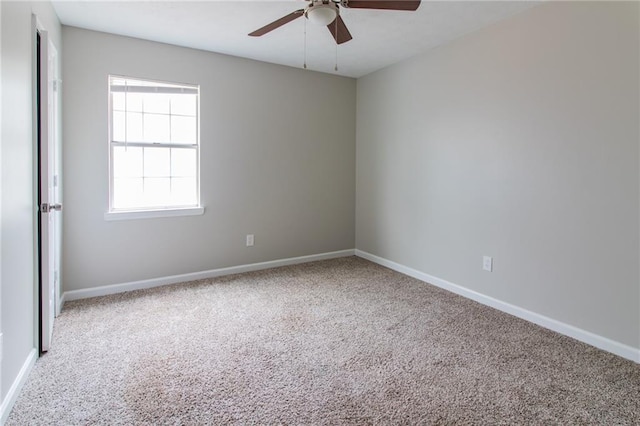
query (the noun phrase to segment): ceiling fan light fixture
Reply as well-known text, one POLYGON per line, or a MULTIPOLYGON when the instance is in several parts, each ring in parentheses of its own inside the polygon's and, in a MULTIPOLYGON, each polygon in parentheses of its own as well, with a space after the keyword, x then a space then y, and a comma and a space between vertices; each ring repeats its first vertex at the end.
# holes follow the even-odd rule
POLYGON ((305 15, 310 22, 317 25, 321 26, 325 26, 329 24, 335 20, 338 14, 335 4, 330 3, 328 4, 315 4, 311 6, 306 10, 305 15))

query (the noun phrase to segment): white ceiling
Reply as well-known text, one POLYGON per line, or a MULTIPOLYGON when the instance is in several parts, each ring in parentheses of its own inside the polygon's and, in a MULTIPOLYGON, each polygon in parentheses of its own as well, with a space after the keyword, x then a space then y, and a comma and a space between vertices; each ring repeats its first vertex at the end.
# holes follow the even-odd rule
MULTIPOLYGON (((249 37, 247 34, 307 4, 305 0, 279 0, 139 1, 53 0, 53 5, 62 24, 216 52, 301 68, 304 62, 304 19, 300 18, 261 37, 249 37)), ((538 4, 530 1, 423 1, 416 12, 351 9, 341 8, 341 14, 354 39, 337 47, 339 75, 359 77, 440 45, 509 17, 538 4)), ((307 23, 307 68, 321 72, 334 73, 336 45, 327 27, 318 27, 307 23)))

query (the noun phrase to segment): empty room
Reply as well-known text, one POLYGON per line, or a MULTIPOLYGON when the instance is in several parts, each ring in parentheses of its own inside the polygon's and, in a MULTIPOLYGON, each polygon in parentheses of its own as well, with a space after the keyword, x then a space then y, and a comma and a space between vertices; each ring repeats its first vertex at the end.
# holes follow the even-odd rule
POLYGON ((640 2, 624 1, 243 0, 177 1, 4 0, 0 1, 0 419, 1 425, 222 424, 640 424, 640 2))

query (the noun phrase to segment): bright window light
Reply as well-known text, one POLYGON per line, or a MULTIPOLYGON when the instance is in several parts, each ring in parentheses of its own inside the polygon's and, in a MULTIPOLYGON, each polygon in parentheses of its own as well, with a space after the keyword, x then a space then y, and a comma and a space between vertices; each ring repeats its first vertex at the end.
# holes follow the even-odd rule
POLYGON ((110 113, 110 212, 155 210, 199 207, 199 86, 165 83, 123 77, 109 76, 110 113))

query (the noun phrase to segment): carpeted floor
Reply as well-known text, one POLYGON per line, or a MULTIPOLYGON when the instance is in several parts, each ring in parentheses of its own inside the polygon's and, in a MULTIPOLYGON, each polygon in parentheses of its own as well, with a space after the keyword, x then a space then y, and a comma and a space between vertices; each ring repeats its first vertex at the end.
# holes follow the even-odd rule
POLYGON ((639 365, 363 260, 352 257, 238 275, 67 303, 55 326, 52 350, 37 362, 6 425, 223 424, 591 424, 640 424, 640 365, 639 365))

